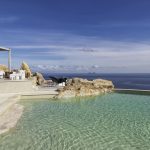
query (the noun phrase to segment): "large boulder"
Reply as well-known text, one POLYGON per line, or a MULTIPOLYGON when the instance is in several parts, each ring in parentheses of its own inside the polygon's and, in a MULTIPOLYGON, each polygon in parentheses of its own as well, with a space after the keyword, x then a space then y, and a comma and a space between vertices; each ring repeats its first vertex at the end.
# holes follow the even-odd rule
POLYGON ((24 62, 23 62, 21 66, 21 69, 24 70, 25 70, 25 74, 26 78, 30 78, 32 74, 31 70, 28 64, 24 62))
POLYGON ((41 73, 37 72, 35 73, 34 73, 33 77, 35 82, 36 82, 37 85, 41 85, 45 83, 46 81, 41 73))
POLYGON ((78 78, 72 78, 74 79, 69 79, 67 82, 65 87, 58 90, 59 95, 58 93, 57 99, 58 98, 67 98, 71 97, 86 96, 90 96, 97 95, 110 92, 113 91, 114 87, 113 83, 111 82, 113 81, 103 80, 101 79, 97 79, 90 81, 86 79, 78 78))

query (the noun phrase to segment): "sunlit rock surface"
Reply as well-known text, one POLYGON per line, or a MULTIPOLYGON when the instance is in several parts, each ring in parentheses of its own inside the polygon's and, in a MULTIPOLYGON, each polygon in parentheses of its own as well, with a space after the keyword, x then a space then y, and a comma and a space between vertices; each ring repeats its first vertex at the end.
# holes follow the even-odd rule
POLYGON ((38 85, 42 85, 42 84, 46 83, 46 81, 41 73, 37 72, 33 75, 33 77, 34 83, 38 85))
POLYGON ((114 87, 113 83, 112 82, 112 81, 105 80, 99 79, 97 79, 90 81, 86 79, 78 78, 72 78, 74 79, 69 79, 67 82, 65 87, 58 90, 59 94, 58 94, 57 98, 67 98, 71 97, 86 96, 92 96, 101 94, 105 93, 109 93, 109 92, 113 91, 114 87))
POLYGON ((21 69, 24 70, 25 70, 26 78, 30 78, 32 74, 31 70, 28 64, 24 62, 23 62, 21 66, 21 69))

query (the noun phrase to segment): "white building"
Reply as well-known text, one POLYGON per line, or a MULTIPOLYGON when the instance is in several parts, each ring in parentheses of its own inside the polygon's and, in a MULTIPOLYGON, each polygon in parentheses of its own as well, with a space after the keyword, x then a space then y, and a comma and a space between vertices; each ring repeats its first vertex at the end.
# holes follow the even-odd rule
POLYGON ((65 86, 65 82, 61 82, 63 83, 59 83, 58 86, 63 87, 65 86))
POLYGON ((4 71, 0 71, 0 79, 3 79, 5 74, 5 72, 4 71))
POLYGON ((25 78, 25 70, 19 70, 18 72, 14 72, 11 74, 10 75, 10 80, 24 80, 25 78))

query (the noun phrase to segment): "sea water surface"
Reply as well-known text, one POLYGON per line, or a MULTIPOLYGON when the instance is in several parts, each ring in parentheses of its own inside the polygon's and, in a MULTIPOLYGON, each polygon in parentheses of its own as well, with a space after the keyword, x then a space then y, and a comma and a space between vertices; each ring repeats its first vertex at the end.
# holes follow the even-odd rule
POLYGON ((60 77, 68 77, 66 78, 78 77, 85 78, 90 80, 100 78, 113 81, 115 88, 120 88, 131 89, 135 89, 150 90, 150 74, 148 73, 106 73, 90 73, 74 74, 56 74, 45 73, 44 76, 45 76, 47 80, 49 76, 54 76, 59 78, 60 77))
POLYGON ((16 127, 9 132, 0 136, 0 150, 113 150, 146 150, 150 149, 150 96, 138 95, 113 93, 100 96, 84 98, 80 98, 57 101, 58 100, 22 100, 20 103, 25 106, 25 109, 22 117, 19 121, 16 127))

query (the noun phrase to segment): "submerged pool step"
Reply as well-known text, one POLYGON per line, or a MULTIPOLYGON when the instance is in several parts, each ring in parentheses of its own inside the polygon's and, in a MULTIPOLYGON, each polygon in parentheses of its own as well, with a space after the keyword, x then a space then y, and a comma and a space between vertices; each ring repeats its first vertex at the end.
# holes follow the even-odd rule
POLYGON ((50 99, 54 98, 57 94, 37 94, 39 95, 35 94, 37 95, 23 95, 21 96, 21 100, 31 100, 36 99, 34 100, 45 99, 50 99))
POLYGON ((115 89, 115 92, 118 93, 128 94, 132 94, 145 95, 150 95, 150 90, 146 90, 134 89, 115 89))

